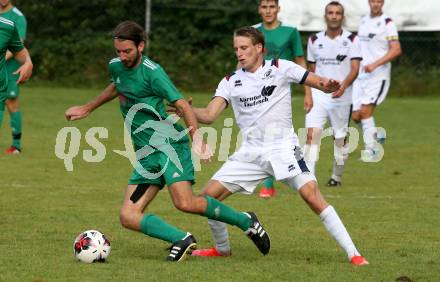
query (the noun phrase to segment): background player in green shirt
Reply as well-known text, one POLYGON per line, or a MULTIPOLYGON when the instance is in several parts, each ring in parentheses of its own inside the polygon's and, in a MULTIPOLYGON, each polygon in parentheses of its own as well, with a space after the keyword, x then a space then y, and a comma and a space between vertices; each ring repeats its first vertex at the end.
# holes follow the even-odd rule
POLYGON ((19 76, 15 83, 19 84, 24 82, 31 78, 33 66, 28 50, 23 46, 15 24, 11 21, 0 16, 0 126, 2 121, 6 97, 6 91, 8 87, 8 72, 6 66, 6 54, 9 50, 21 66, 13 73, 19 76))
MULTIPOLYGON (((21 152, 22 118, 19 108, 19 103, 18 99, 19 93, 19 86, 16 82, 19 76, 13 73, 19 68, 20 64, 13 56, 11 52, 8 51, 6 55, 6 65, 8 73, 8 88, 6 92, 6 97, 7 99, 5 103, 10 115, 10 123, 12 134, 12 144, 6 151, 7 154, 18 154, 21 152)), ((0 0, 0 16, 13 22, 17 29, 21 41, 24 42, 26 35, 26 30, 27 24, 25 16, 14 6, 10 0, 0 0)))
POLYGON ((91 112, 105 103, 119 96, 120 108, 131 137, 136 154, 136 165, 126 189, 123 205, 120 211, 120 220, 122 225, 129 229, 142 232, 146 235, 172 243, 167 261, 180 261, 196 247, 196 240, 192 235, 169 224, 154 214, 144 212, 149 204, 166 184, 176 208, 184 212, 196 214, 237 226, 245 232, 263 254, 268 254, 270 247, 270 240, 254 214, 239 212, 211 197, 195 196, 190 186, 194 183, 194 171, 189 142, 186 133, 188 131, 193 140, 193 148, 195 152, 205 152, 205 157, 211 154, 199 148, 208 149, 197 132, 197 121, 192 109, 170 80, 162 67, 142 54, 145 45, 146 35, 142 27, 132 21, 126 21, 119 24, 113 32, 115 50, 119 57, 110 60, 109 67, 112 81, 102 93, 92 101, 84 105, 71 107, 66 112, 67 120, 75 120, 87 117, 91 112), (185 123, 188 127, 186 131, 166 114, 164 99, 182 112, 185 123))
MULTIPOLYGON (((293 61, 297 64, 305 68, 306 66, 300 35, 298 31, 295 27, 285 25, 278 20, 278 14, 280 10, 279 1, 277 0, 260 0, 258 10, 263 22, 253 26, 263 33, 265 40, 265 54, 264 59, 268 60, 273 59, 284 59, 293 61)), ((275 195, 275 190, 273 185, 274 177, 264 181, 264 183, 259 196, 263 198, 268 198, 275 195)), ((306 94, 304 100, 304 108, 308 113, 313 105, 311 91, 305 91, 306 94)))

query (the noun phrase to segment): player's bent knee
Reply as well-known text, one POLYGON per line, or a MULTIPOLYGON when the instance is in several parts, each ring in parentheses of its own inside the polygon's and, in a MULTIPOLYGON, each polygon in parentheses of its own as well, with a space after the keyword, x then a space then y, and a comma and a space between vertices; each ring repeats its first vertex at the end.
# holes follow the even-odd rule
POLYGON ((184 199, 181 199, 174 201, 174 206, 179 210, 183 212, 190 213, 195 213, 194 205, 193 207, 192 201, 184 199))
POLYGON ((124 209, 121 209, 119 217, 120 217, 120 222, 122 226, 128 229, 137 230, 137 226, 139 225, 139 219, 142 215, 142 213, 138 213, 132 210, 122 208, 124 209))

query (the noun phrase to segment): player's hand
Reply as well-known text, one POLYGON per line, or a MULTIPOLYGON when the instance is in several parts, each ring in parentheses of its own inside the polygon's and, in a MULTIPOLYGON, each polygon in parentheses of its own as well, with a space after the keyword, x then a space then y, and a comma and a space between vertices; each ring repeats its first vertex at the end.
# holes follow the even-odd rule
MULTIPOLYGON (((167 112, 176 114, 177 116, 182 117, 183 117, 183 112, 179 111, 173 104, 169 103, 167 103, 167 112)), ((190 97, 187 101, 190 106, 192 106, 192 97, 190 97)))
POLYGON ((344 85, 341 85, 339 89, 336 91, 332 93, 332 98, 337 98, 341 97, 344 93, 346 88, 345 87, 344 85))
POLYGON ((31 62, 29 62, 20 66, 13 74, 18 74, 19 76, 16 83, 19 84, 26 82, 32 75, 33 65, 31 62))
POLYGON ((364 68, 364 70, 366 73, 370 73, 373 72, 376 68, 377 67, 373 64, 368 64, 370 65, 366 65, 364 68))
POLYGON ((320 84, 324 91, 324 92, 329 93, 335 92, 338 91, 341 86, 340 82, 336 80, 332 79, 327 79, 329 80, 324 80, 320 81, 320 84))
POLYGON ((65 115, 65 116, 68 121, 72 121, 82 119, 86 117, 90 114, 90 111, 84 106, 74 106, 66 110, 65 115))
POLYGON ((311 95, 305 95, 304 100, 304 110, 307 112, 305 113, 309 113, 313 106, 313 99, 311 95))
POLYGON ((201 135, 196 131, 196 132, 192 137, 192 149, 196 155, 206 163, 211 162, 212 157, 213 153, 209 145, 204 142, 201 135))

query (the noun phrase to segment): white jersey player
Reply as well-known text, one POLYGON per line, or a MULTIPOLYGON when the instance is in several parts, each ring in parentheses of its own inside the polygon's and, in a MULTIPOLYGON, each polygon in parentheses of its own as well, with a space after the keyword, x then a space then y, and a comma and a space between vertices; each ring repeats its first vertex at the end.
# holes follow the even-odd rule
MULTIPOLYGON (((318 214, 327 230, 345 251, 349 260, 356 265, 369 264, 359 253, 334 208, 326 202, 319 190, 314 175, 309 172, 302 157, 297 138, 292 125, 290 83, 303 83, 329 93, 339 90, 340 82, 313 74, 292 62, 284 60, 263 61, 264 38, 261 32, 252 27, 245 27, 234 31, 234 49, 241 68, 231 75, 224 78, 220 83, 214 97, 206 108, 192 108, 199 122, 208 124, 214 122, 230 103, 233 108, 236 121, 244 136, 241 148, 231 156, 203 189, 202 194, 221 200, 236 192, 251 193, 255 190, 257 183, 271 176, 284 181, 292 188, 296 189, 314 212, 318 214)), ((192 255, 205 256, 231 255, 226 225, 210 219, 209 223, 217 245, 210 249, 194 251, 192 255)))
POLYGON ((390 84, 391 61, 401 54, 401 47, 398 38, 398 34, 396 26, 391 18, 382 13, 382 8, 384 4, 384 0, 369 0, 370 14, 361 19, 358 31, 363 59, 361 65, 360 74, 354 83, 353 92, 353 110, 352 119, 362 127, 365 146, 365 150, 361 153, 363 161, 379 161, 381 157, 378 153, 382 148, 376 141, 384 142, 384 135, 379 138, 376 127, 373 115, 375 107, 383 102, 387 94, 390 84))
POLYGON ((331 95, 325 93, 317 89, 311 89, 314 105, 312 109, 306 116, 307 140, 305 148, 306 160, 308 168, 314 173, 315 169, 315 164, 318 158, 322 130, 328 119, 332 128, 335 141, 334 152, 333 172, 331 177, 327 184, 329 186, 340 186, 345 162, 348 156, 348 144, 346 144, 346 140, 351 112, 352 94, 352 83, 356 77, 359 71, 360 62, 362 59, 358 37, 354 34, 341 28, 344 20, 344 7, 338 2, 331 2, 325 6, 325 20, 327 25, 327 29, 311 36, 308 41, 307 52, 307 60, 309 64, 309 70, 321 76, 334 78, 341 82, 341 88, 336 92, 331 95))

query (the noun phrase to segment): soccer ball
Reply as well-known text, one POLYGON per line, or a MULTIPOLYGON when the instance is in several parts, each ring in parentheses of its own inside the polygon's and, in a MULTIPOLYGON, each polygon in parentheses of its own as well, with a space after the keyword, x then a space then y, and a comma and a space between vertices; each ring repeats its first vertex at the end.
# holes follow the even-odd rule
POLYGON ((83 232, 77 236, 74 242, 73 248, 76 259, 80 261, 85 263, 102 262, 109 256, 111 249, 110 243, 106 237, 100 232, 96 230, 88 230, 83 232))

